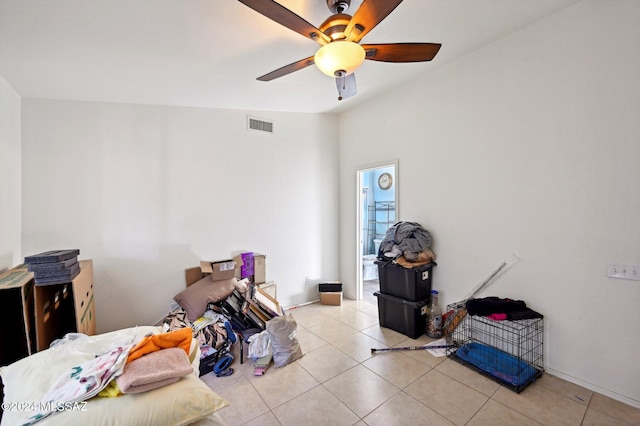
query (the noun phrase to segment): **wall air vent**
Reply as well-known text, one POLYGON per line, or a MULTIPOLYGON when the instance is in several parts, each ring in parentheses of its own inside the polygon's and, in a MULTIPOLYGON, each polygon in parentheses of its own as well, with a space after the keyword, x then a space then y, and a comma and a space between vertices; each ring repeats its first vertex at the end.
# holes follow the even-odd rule
POLYGON ((251 130, 269 133, 274 133, 274 124, 272 121, 268 121, 254 117, 248 116, 247 115, 248 129, 251 130))

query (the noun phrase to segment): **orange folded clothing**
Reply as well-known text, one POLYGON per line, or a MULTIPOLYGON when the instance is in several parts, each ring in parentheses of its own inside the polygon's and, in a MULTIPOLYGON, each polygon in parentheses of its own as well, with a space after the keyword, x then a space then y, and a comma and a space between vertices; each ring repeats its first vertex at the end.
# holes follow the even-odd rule
POLYGON ((165 333, 157 334, 145 337, 130 350, 127 360, 127 364, 149 353, 162 349, 178 347, 183 349, 188 357, 193 336, 191 328, 187 327, 165 333))

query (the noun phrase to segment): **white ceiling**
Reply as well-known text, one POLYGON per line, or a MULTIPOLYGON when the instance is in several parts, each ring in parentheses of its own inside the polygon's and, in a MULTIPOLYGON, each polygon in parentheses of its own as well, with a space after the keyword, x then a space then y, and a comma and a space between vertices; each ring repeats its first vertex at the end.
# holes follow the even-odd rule
MULTIPOLYGON (((312 66, 270 82, 256 81, 256 77, 313 54, 319 46, 306 38, 269 20, 236 0, 0 0, 0 74, 22 97, 258 110, 305 112, 340 112, 459 57, 574 3, 579 0, 406 0, 364 38, 363 43, 420 42, 442 43, 442 48, 433 61, 425 63, 395 64, 366 61, 356 73, 358 95, 338 102, 335 81, 312 66)), ((324 0, 281 0, 280 3, 317 27, 331 14, 324 0)), ((353 14, 363 0, 353 0, 348 13, 353 14)))

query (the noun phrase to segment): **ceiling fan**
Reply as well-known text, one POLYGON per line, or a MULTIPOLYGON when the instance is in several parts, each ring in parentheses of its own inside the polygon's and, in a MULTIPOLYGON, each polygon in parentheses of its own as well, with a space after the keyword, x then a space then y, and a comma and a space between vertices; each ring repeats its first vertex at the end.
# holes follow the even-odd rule
POLYGON ((327 5, 333 14, 317 28, 293 12, 273 0, 238 0, 242 3, 268 18, 306 37, 322 46, 315 55, 292 63, 257 78, 260 81, 270 81, 315 64, 324 73, 335 78, 340 100, 356 95, 356 87, 354 71, 366 60, 400 63, 429 61, 434 59, 442 44, 428 43, 410 43, 360 44, 361 39, 393 11, 403 0, 364 0, 352 16, 345 13, 352 0, 327 0, 327 5))

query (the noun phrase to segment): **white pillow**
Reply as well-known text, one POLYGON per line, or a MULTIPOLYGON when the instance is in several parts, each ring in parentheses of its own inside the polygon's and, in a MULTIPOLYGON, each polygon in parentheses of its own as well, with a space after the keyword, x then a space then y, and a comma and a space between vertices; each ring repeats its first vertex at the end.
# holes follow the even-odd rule
MULTIPOLYGON (((144 393, 123 395, 115 398, 95 397, 87 401, 86 405, 80 404, 73 410, 60 412, 47 417, 36 424, 43 426, 90 425, 94 426, 127 424, 169 426, 187 425, 205 417, 229 404, 200 380, 196 368, 194 373, 186 376, 175 383, 144 393)), ((121 330, 72 341, 37 353, 0 369, 4 388, 4 407, 11 407, 11 403, 38 402, 60 375, 69 368, 92 358, 106 349, 114 338, 131 337, 133 341, 138 341, 147 333, 162 333, 161 328, 144 326, 121 330)), ((5 410, 2 417, 2 425, 23 424, 34 412, 5 410)), ((194 360, 194 364, 200 362, 197 356, 189 357, 194 360)))

